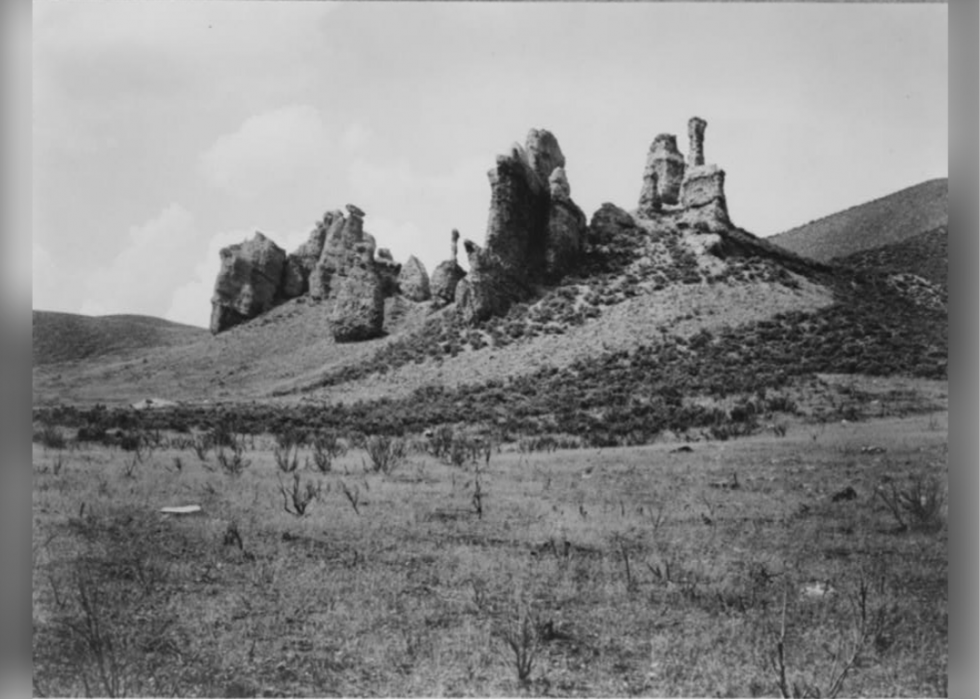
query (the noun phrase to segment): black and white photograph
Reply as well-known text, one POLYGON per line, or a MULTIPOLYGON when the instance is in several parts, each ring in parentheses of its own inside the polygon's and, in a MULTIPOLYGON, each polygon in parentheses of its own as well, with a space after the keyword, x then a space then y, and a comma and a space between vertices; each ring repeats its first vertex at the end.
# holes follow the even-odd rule
POLYGON ((949 121, 949 6, 943 2, 360 2, 270 0, 34 0, 31 6, 31 689, 34 697, 949 697, 949 682, 949 121))

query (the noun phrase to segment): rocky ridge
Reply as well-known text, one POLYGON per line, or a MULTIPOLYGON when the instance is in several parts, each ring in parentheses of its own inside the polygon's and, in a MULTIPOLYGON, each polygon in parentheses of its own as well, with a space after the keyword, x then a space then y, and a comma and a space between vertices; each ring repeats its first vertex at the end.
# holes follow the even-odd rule
POLYGON ((438 265, 430 278, 421 262, 413 256, 403 265, 395 262, 387 248, 378 249, 374 237, 364 230, 364 211, 349 203, 346 217, 342 211, 328 211, 300 247, 289 255, 261 233, 221 251, 222 263, 212 301, 211 332, 216 334, 258 316, 279 303, 304 295, 325 304, 337 342, 368 340, 383 334, 385 299, 397 296, 414 303, 428 303, 433 311, 450 305, 463 323, 472 326, 506 314, 512 304, 526 302, 569 275, 585 273, 584 260, 592 248, 613 245, 625 229, 632 235, 649 235, 650 221, 682 229, 690 249, 720 256, 746 251, 754 236, 734 228, 728 216, 724 187, 724 171, 704 159, 705 120, 695 117, 688 122, 689 151, 687 159, 678 151, 676 135, 658 134, 649 148, 637 210, 628 212, 606 203, 590 221, 572 198, 565 157, 555 136, 545 129, 531 129, 522 145, 515 143, 488 172, 491 196, 484 244, 463 240, 469 271, 458 264, 459 231, 452 231, 451 257, 438 265))

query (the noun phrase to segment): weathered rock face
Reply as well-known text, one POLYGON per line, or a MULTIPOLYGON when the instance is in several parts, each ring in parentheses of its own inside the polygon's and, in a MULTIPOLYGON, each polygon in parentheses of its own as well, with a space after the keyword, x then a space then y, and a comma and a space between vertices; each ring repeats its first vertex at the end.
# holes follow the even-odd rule
POLYGON ((680 189, 684 178, 685 162, 683 157, 678 150, 675 136, 668 134, 660 134, 654 140, 648 153, 645 171, 655 172, 657 185, 657 193, 662 204, 676 205, 679 201, 680 189))
POLYGON ((443 305, 454 302, 458 283, 466 276, 466 271, 461 268, 455 259, 450 259, 444 261, 437 266, 432 274, 430 286, 432 300, 438 304, 443 305))
MULTIPOLYGON (((485 246, 508 268, 529 278, 540 275, 544 267, 550 195, 546 179, 542 179, 529 163, 527 152, 516 144, 509 155, 498 156, 495 168, 488 173, 491 186, 491 200, 485 246)), ((536 165, 543 168, 547 160, 547 153, 542 149, 536 165)), ((540 143, 548 142, 539 131, 532 131, 540 143)))
POLYGON ((728 215, 724 186, 725 172, 714 165, 701 165, 687 170, 682 186, 681 203, 686 210, 683 217, 692 225, 702 221, 711 230, 727 228, 731 225, 728 215))
POLYGON ((431 298, 430 281, 424 266, 415 256, 410 256, 406 262, 401 268, 397 281, 401 294, 412 301, 421 302, 427 301, 431 298))
POLYGON ((376 252, 376 256, 374 260, 374 267, 381 280, 383 293, 384 298, 389 298, 399 293, 399 289, 398 280, 402 265, 394 261, 390 252, 387 248, 379 248, 376 252))
POLYGON ((220 250, 221 264, 212 299, 211 332, 216 334, 252 318, 272 308, 278 300, 286 258, 285 252, 260 232, 256 232, 253 238, 242 243, 229 246, 220 250))
POLYGON ((330 318, 333 336, 337 342, 348 342, 361 341, 379 337, 382 333, 384 318, 384 297, 382 280, 374 270, 358 265, 347 270, 334 280, 330 299, 332 304, 330 318))
POLYGON ((689 152, 688 159, 688 166, 700 166, 705 164, 703 147, 704 141, 704 133, 707 125, 706 121, 698 117, 692 117, 688 123, 689 152))
POLYGON ((545 130, 532 129, 527 137, 525 146, 515 145, 509 154, 498 157, 495 166, 488 174, 491 187, 491 200, 485 246, 481 247, 470 241, 465 242, 470 268, 465 285, 456 294, 457 309, 464 320, 472 322, 505 313, 510 304, 528 298, 536 284, 557 280, 577 263, 583 251, 586 227, 584 215, 571 199, 568 181, 564 170, 565 158, 554 135, 545 130))
POLYGON ((571 189, 562 167, 555 167, 549 179, 551 199, 548 222, 548 231, 545 260, 545 275, 548 280, 556 280, 573 268, 583 254, 587 230, 587 220, 583 211, 570 198, 571 189))
POLYGON ((638 213, 642 216, 652 218, 661 211, 661 202, 660 198, 658 176, 652 160, 648 157, 643 176, 643 182, 638 205, 638 213))
POLYGON ((494 315, 503 315, 515 300, 526 298, 531 291, 526 280, 510 268, 491 250, 483 248, 468 240, 464 244, 470 269, 465 279, 461 280, 456 288, 455 299, 457 312, 464 323, 473 323, 483 321, 494 315))
POLYGON ((541 182, 548 183, 555 168, 564 168, 566 163, 565 158, 555 137, 550 131, 539 129, 531 129, 527 135, 525 147, 528 164, 538 177, 541 182))
POLYGON ((635 230, 637 225, 633 218, 628 212, 609 202, 603 204, 593 215, 588 230, 588 241, 590 245, 596 247, 609 245, 613 243, 626 232, 635 230))

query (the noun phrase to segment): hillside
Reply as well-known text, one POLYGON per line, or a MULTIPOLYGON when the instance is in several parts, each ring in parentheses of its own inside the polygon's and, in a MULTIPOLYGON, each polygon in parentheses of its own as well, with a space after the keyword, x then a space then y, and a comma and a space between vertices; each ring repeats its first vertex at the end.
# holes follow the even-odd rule
POLYGON ((943 289, 947 290, 948 258, 948 238, 947 227, 943 225, 931 230, 925 231, 900 241, 877 248, 834 259, 833 263, 850 267, 916 274, 943 289))
POLYGON ((948 180, 944 178, 927 181, 872 201, 855 206, 767 238, 770 242, 803 256, 823 262, 895 243, 947 224, 948 216, 948 180))
POLYGON ((155 317, 136 315, 112 315, 96 317, 66 313, 34 310, 32 314, 33 363, 35 367, 62 362, 89 361, 162 347, 174 347, 193 343, 207 336, 207 331, 201 328, 175 323, 155 317))

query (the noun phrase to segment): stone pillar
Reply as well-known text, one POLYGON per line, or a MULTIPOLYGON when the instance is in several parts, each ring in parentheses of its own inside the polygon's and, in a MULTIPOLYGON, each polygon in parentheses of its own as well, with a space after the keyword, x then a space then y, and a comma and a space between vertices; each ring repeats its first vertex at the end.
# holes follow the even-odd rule
POLYGON ((684 158, 677 149, 676 136, 669 134, 661 134, 656 137, 651 145, 647 160, 647 170, 655 173, 660 201, 665 204, 674 205, 678 203, 685 170, 685 162, 684 158))
POLYGON ((695 116, 690 119, 688 123, 689 150, 688 163, 689 167, 705 165, 703 145, 704 141, 704 132, 707 125, 707 121, 695 116))

